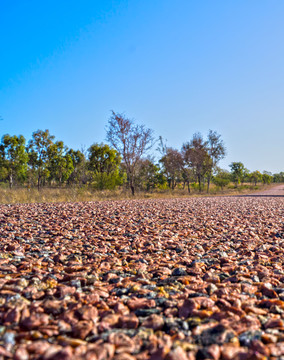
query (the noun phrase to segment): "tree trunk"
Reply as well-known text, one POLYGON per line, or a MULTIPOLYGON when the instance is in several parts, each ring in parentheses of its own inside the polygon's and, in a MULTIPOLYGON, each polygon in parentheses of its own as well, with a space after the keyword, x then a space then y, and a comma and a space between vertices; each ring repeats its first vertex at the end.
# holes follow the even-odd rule
POLYGON ((207 193, 209 193, 209 189, 210 185, 211 175, 208 175, 207 182, 207 193))
POLYGON ((12 189, 13 183, 13 176, 11 172, 9 175, 9 185, 10 189, 12 189))
POLYGON ((134 196, 135 194, 134 180, 131 176, 130 181, 130 186, 132 195, 134 196))
POLYGON ((190 184, 188 180, 187 185, 188 189, 188 193, 190 193, 191 192, 190 188, 190 184))
POLYGON ((201 185, 201 176, 198 176, 199 190, 200 193, 202 188, 201 185))
POLYGON ((39 173, 38 178, 38 185, 37 183, 38 187, 38 192, 40 190, 41 176, 39 173))

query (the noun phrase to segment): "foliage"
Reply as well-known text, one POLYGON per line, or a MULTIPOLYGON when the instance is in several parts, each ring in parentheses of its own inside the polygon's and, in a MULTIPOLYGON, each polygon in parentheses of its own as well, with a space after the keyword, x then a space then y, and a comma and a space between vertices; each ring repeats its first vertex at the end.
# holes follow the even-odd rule
POLYGON ((166 177, 164 176, 162 171, 161 170, 158 165, 155 165, 153 161, 150 159, 145 159, 140 161, 140 163, 137 180, 137 186, 139 186, 139 188, 143 190, 150 191, 156 188, 164 188, 167 183, 166 177))
POLYGON ((273 182, 278 183, 284 183, 284 172, 281 172, 273 175, 273 182))
POLYGON ((223 188, 230 184, 230 173, 227 171, 219 168, 218 167, 215 175, 212 180, 214 184, 218 187, 220 187, 223 191, 223 188))
POLYGON ((49 172, 49 181, 55 180, 58 183, 62 185, 69 177, 72 173, 74 169, 73 163, 71 155, 67 153, 67 147, 65 147, 62 141, 57 141, 48 147, 48 163, 47 167, 49 172))
POLYGON ((253 182, 256 187, 257 183, 262 181, 262 174, 258 171, 257 170, 249 174, 250 182, 251 180, 252 184, 253 182))
POLYGON ((11 189, 15 179, 22 181, 25 179, 27 172, 27 168, 28 156, 26 152, 25 145, 25 139, 22 135, 18 136, 14 135, 13 137, 7 134, 3 136, 2 141, 0 146, 1 164, 2 169, 1 175, 9 178, 9 185, 11 189))
POLYGON ((244 177, 245 173, 245 168, 243 163, 239 162, 233 162, 229 165, 231 169, 231 178, 233 182, 234 182, 236 186, 241 183, 244 177))
POLYGON ((263 184, 270 184, 273 180, 273 178, 272 173, 268 172, 269 171, 264 171, 262 175, 262 180, 263 184))
POLYGON ((215 131, 209 130, 209 131, 206 144, 208 153, 209 156, 211 161, 208 162, 207 167, 208 165, 207 172, 207 192, 209 192, 209 188, 211 179, 213 174, 213 170, 217 165, 219 161, 225 157, 226 153, 226 149, 223 140, 221 139, 221 135, 219 134, 215 131))
POLYGON ((72 161, 73 166, 73 170, 69 177, 67 181, 69 185, 72 184, 78 184, 82 185, 87 183, 88 177, 87 173, 86 158, 83 152, 79 150, 77 150, 69 149, 67 153, 70 157, 72 161))
MULTIPOLYGON (((181 151, 167 146, 160 136, 159 150, 161 154, 157 160, 150 156, 146 158, 147 152, 153 144, 153 132, 142 125, 137 125, 131 120, 121 114, 112 112, 107 129, 107 139, 111 145, 94 143, 87 151, 68 149, 62 141, 54 141, 54 136, 50 135, 49 130, 38 130, 32 134, 32 138, 25 148, 25 139, 22 135, 16 136, 4 135, 0 147, 0 181, 5 182, 11 187, 18 183, 27 184, 29 189, 33 186, 42 187, 47 184, 52 185, 70 185, 71 189, 79 188, 71 185, 79 185, 81 189, 86 188, 104 190, 113 190, 125 183, 131 190, 133 196, 136 189, 151 192, 155 189, 170 189, 176 192, 183 191, 187 185, 188 193, 193 189, 203 190, 207 181, 207 191, 208 193, 211 180, 217 188, 232 188, 231 181, 240 189, 255 188, 258 183, 268 184, 272 182, 284 182, 284 171, 273 175, 269 172, 249 171, 242 162, 232 162, 230 166, 231 172, 218 168, 218 162, 225 157, 226 151, 223 141, 217 132, 210 130, 205 141, 199 133, 194 134, 191 140, 183 144, 181 151), (246 184, 250 181, 254 186, 246 184)), ((125 191, 124 186, 119 189, 125 191)), ((210 189, 214 191, 214 186, 210 189)))
POLYGON ((122 184, 123 180, 123 176, 120 171, 121 156, 119 154, 116 150, 111 148, 106 144, 100 144, 94 143, 88 150, 89 155, 88 166, 91 175, 92 181, 93 186, 97 189, 115 189, 115 187, 122 184))
POLYGON ((50 153, 49 148, 53 143, 54 136, 50 135, 49 130, 41 131, 43 130, 38 130, 32 134, 32 139, 30 140, 27 148, 29 156, 29 165, 37 178, 37 183, 38 189, 44 184, 49 175, 48 162, 50 153))
POLYGON ((182 180, 183 160, 181 153, 177 150, 170 147, 165 148, 165 152, 164 156, 160 159, 160 163, 162 164, 163 170, 168 182, 168 186, 172 189, 176 188, 177 183, 181 181, 182 180))

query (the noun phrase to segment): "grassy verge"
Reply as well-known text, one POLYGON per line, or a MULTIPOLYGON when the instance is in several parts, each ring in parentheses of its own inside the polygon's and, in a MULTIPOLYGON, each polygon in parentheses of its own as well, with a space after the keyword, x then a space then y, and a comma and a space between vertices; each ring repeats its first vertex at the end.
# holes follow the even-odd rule
POLYGON ((124 189, 96 191, 89 188, 70 187, 62 188, 44 188, 39 191, 37 189, 17 188, 10 189, 3 186, 0 187, 0 203, 4 204, 25 203, 63 202, 96 201, 107 200, 138 199, 172 198, 183 197, 214 196, 220 196, 244 194, 250 193, 256 191, 268 189, 276 185, 272 184, 270 185, 259 185, 255 186, 249 185, 244 185, 237 188, 230 186, 222 190, 218 189, 213 184, 208 195, 205 191, 200 193, 198 190, 192 190, 190 194, 188 193, 187 189, 163 190, 157 190, 150 192, 137 191, 135 197, 132 196, 129 191, 124 189))

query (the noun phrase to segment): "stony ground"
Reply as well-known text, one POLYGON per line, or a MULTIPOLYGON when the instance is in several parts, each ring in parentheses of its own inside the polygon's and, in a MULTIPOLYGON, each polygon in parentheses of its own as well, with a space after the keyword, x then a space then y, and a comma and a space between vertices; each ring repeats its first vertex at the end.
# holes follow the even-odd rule
POLYGON ((153 360, 218 359, 284 359, 284 197, 244 197, 240 198, 210 198, 63 204, 0 205, 0 359, 55 359, 120 360, 149 359, 153 360))

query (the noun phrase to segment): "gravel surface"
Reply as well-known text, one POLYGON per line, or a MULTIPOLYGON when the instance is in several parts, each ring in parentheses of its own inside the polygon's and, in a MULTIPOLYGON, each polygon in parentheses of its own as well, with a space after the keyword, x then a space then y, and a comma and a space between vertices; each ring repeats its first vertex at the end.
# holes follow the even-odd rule
POLYGON ((120 360, 149 359, 153 360, 234 359, 284 359, 284 197, 235 197, 231 198, 195 198, 187 199, 120 201, 62 204, 0 205, 0 359, 26 360, 31 359, 49 360, 54 359, 120 360))

